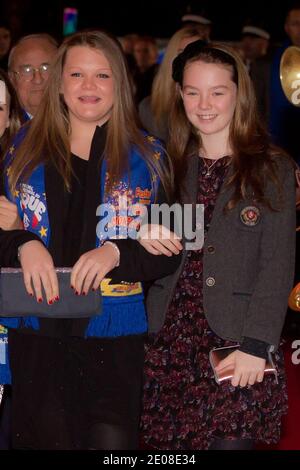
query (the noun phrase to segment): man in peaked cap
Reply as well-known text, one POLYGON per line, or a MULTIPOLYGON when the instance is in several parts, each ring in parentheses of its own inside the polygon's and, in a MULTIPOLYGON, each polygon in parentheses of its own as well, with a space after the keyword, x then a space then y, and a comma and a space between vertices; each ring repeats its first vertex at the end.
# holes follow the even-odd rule
POLYGON ((192 25, 192 26, 196 25, 201 27, 203 37, 201 39, 208 41, 210 40, 210 36, 212 23, 212 21, 204 14, 193 13, 189 11, 188 12, 184 14, 181 18, 182 26, 188 26, 192 25))
POLYGON ((255 25, 250 24, 243 27, 242 30, 241 48, 243 56, 243 58, 248 69, 250 72, 251 63, 255 60, 266 55, 269 45, 270 35, 266 29, 259 27, 255 25))

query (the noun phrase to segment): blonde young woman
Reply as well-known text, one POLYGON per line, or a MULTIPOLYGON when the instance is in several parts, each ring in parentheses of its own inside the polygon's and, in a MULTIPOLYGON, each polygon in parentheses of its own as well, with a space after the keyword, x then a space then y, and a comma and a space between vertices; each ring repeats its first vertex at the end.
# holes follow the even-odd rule
POLYGON ((194 26, 187 26, 180 29, 171 37, 167 46, 163 60, 153 82, 151 96, 145 98, 139 105, 139 114, 144 128, 161 139, 166 142, 168 137, 168 121, 175 90, 175 85, 172 79, 172 63, 174 59, 189 43, 202 38, 201 26, 194 26))
MULTIPOLYGON (((142 420, 144 438, 148 444, 159 449, 183 450, 192 449, 252 449, 257 441, 276 443, 280 437, 281 418, 287 409, 287 393, 285 380, 283 355, 279 346, 281 332, 286 312, 288 295, 293 282, 295 246, 295 185, 294 168, 289 158, 271 144, 266 132, 259 123, 253 89, 246 69, 239 56, 230 48, 223 45, 203 45, 200 40, 188 45, 174 61, 173 78, 176 84, 172 113, 169 151, 174 159, 178 192, 181 203, 196 203, 204 205, 204 244, 202 248, 184 252, 181 266, 174 274, 156 282, 149 291, 147 301, 150 330, 155 333, 149 340, 146 356, 143 415, 142 420), (217 366, 218 373, 227 367, 233 370, 233 377, 220 385, 216 383, 209 359, 211 349, 227 346, 237 347, 217 366), (266 361, 272 351, 278 372, 278 384, 273 375, 264 375, 266 361)), ((164 240, 140 240, 144 247, 159 255, 164 240)))
POLYGON ((128 234, 128 222, 133 218, 116 215, 103 228, 95 211, 102 202, 118 210, 126 197, 130 206, 141 203, 148 205, 155 201, 158 194, 169 194, 170 185, 161 147, 156 140, 139 130, 124 56, 116 40, 98 30, 75 34, 67 38, 59 49, 41 105, 35 117, 17 137, 6 158, 5 188, 7 197, 17 205, 25 230, 0 231, 0 265, 5 266, 22 266, 26 291, 39 302, 59 302, 59 288, 55 267, 72 266, 71 285, 75 295, 86 295, 90 289, 98 289, 100 284, 103 297, 103 312, 90 319, 54 320, 29 316, 19 319, 2 319, 9 328, 9 347, 13 386, 13 448, 20 449, 132 449, 137 448, 144 341, 147 325, 141 281, 152 280, 176 269, 179 258, 166 256, 160 259, 148 254, 134 239, 107 241, 111 236, 128 234))

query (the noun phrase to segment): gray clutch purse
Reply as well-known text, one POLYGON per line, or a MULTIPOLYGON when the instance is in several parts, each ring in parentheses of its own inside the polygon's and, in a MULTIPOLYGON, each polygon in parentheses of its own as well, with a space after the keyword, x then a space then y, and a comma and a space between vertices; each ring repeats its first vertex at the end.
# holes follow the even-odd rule
POLYGON ((25 288, 23 278, 23 274, 21 269, 7 268, 0 269, 0 317, 34 316, 52 318, 85 318, 101 314, 102 301, 100 289, 96 291, 91 291, 85 296, 76 296, 70 285, 70 278, 71 268, 56 268, 57 276, 58 276, 60 300, 49 306, 44 299, 42 303, 38 303, 35 298, 29 296, 25 288))

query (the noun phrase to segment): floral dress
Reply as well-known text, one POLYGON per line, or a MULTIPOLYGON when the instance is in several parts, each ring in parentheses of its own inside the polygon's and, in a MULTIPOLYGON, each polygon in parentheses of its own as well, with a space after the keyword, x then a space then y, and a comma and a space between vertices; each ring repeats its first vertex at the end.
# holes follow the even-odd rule
MULTIPOLYGON (((158 334, 150 337, 146 350, 144 394, 142 421, 142 438, 151 447, 164 450, 186 450, 207 449, 215 437, 226 439, 251 439, 268 443, 276 443, 280 438, 281 416, 287 412, 287 398, 283 354, 280 349, 275 353, 274 358, 279 374, 279 384, 276 383, 273 376, 265 376, 263 382, 243 388, 233 386, 228 382, 217 386, 209 361, 209 352, 212 348, 234 345, 231 341, 223 340, 212 331, 206 319, 203 309, 203 251, 189 251, 166 316, 165 324, 158 334)), ((229 159, 225 157, 218 160, 207 173, 208 164, 202 159, 199 165, 198 188, 197 202, 205 206, 205 234, 208 231, 215 204, 228 167, 229 159)))

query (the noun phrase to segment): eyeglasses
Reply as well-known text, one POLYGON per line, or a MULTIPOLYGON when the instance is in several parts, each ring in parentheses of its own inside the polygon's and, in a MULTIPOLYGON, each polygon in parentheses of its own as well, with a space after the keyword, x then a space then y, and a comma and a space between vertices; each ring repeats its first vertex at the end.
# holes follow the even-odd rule
POLYGON ((14 74, 20 78, 26 81, 31 81, 34 77, 35 73, 39 72, 42 77, 44 78, 48 77, 50 70, 50 64, 46 63, 42 63, 39 67, 36 68, 30 65, 24 65, 19 67, 19 71, 13 71, 14 74))

